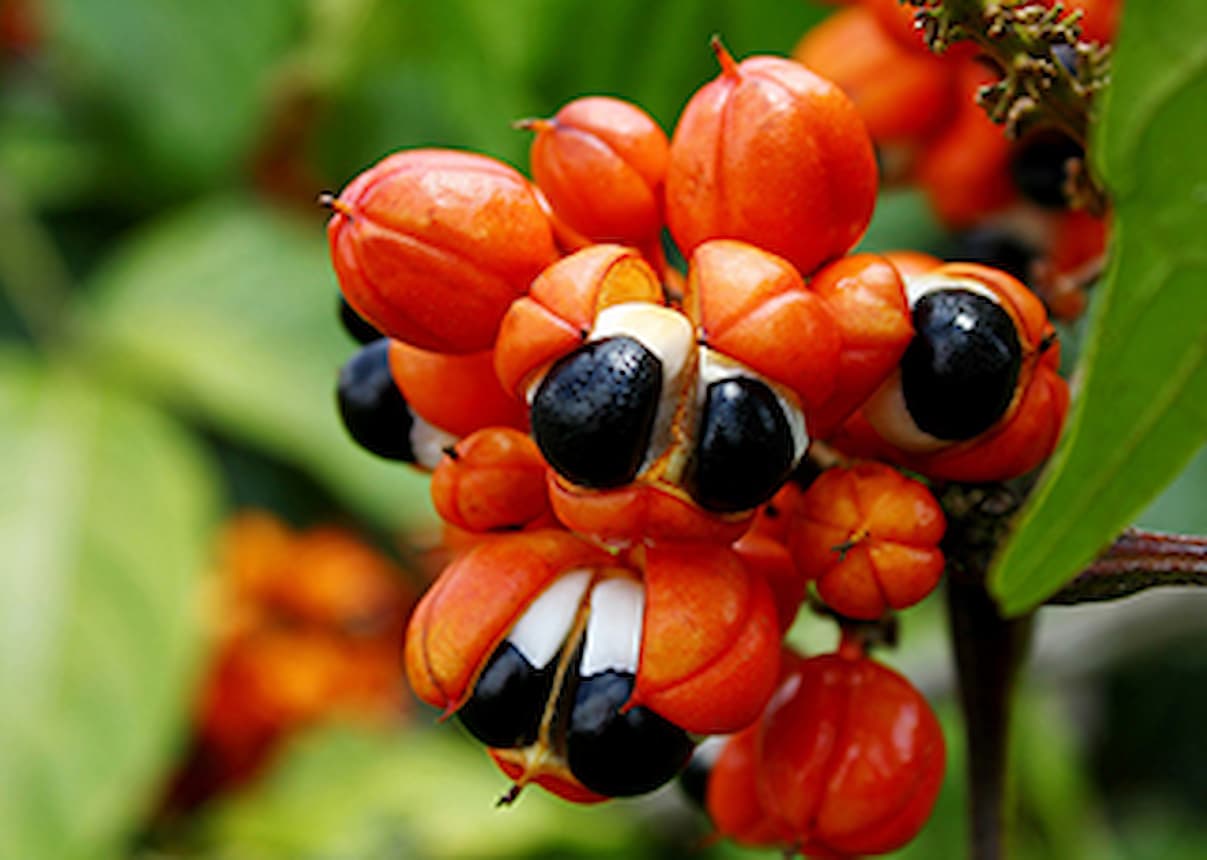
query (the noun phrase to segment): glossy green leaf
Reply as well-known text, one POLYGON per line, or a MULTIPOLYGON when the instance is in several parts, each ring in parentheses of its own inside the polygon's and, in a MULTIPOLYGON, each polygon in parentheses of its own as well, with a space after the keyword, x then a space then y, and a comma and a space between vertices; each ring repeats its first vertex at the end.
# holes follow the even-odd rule
POLYGON ((941 249, 947 235, 935 218, 924 194, 914 190, 891 190, 882 192, 877 199, 875 210, 867 231, 854 251, 878 253, 904 249, 932 252, 941 249))
POLYGON ((272 72, 299 30, 298 5, 287 0, 208 0, 202 3, 173 0, 149 3, 138 0, 50 0, 50 49, 57 59, 56 70, 72 93, 88 101, 91 131, 110 145, 111 169, 121 166, 121 181, 144 197, 193 188, 238 170, 272 114, 272 72))
POLYGON ((545 65, 540 79, 542 95, 558 103, 583 93, 604 92, 642 104, 670 133, 681 110, 696 89, 720 73, 708 40, 718 34, 738 60, 753 54, 788 54, 805 31, 827 13, 823 6, 808 2, 783 3, 778 0, 719 0, 702 4, 695 0, 667 0, 653 4, 639 0, 615 0, 607 3, 573 0, 550 11, 556 20, 546 47, 545 65))
POLYGON ((128 244, 98 272, 92 286, 93 300, 82 321, 95 359, 232 436, 271 453, 316 477, 344 501, 391 531, 429 509, 425 478, 407 466, 379 460, 357 448, 340 425, 334 394, 339 367, 359 348, 343 331, 336 316, 338 291, 329 262, 321 212, 306 222, 245 198, 215 200, 168 218, 128 244))
POLYGON ((33 860, 117 857, 154 801, 185 716, 202 640, 199 593, 214 516, 215 487, 190 440, 161 413, 99 388, 93 380, 65 371, 51 373, 7 353, 0 357, 0 544, 5 549, 0 588, 0 793, 0 856, 33 860))
POLYGON ((1198 0, 1173 0, 1169 3, 1128 5, 1116 50, 1112 87, 1107 93, 1094 151, 1115 200, 1112 258, 1087 341, 1075 405, 1061 446, 991 577, 991 585, 1006 612, 1016 614, 1035 606, 1079 571, 1171 481, 1207 438, 1207 227, 1207 159, 1203 159, 1203 141, 1207 139, 1207 41, 1207 7, 1198 0))
POLYGON ((317 152, 327 173, 342 182, 396 149, 435 145, 479 151, 521 166, 525 161, 529 136, 510 125, 518 118, 538 114, 550 106, 541 104, 532 91, 531 56, 548 35, 550 0, 529 0, 504 4, 454 0, 433 4, 420 0, 380 0, 362 3, 363 14, 341 86, 333 93, 330 118, 318 130, 317 152))
POLYGON ((301 740, 254 791, 230 799, 205 823, 206 840, 221 848, 222 857, 279 860, 324 857, 372 860, 401 857, 424 858, 618 857, 639 854, 640 823, 629 803, 615 802, 600 806, 575 806, 531 786, 512 805, 501 809, 495 803, 511 786, 482 749, 459 737, 451 726, 442 729, 400 731, 390 734, 343 728, 325 729, 301 740))
POLYGON ((611 94, 642 105, 670 133, 680 110, 696 88, 719 73, 708 39, 719 33, 738 57, 754 53, 788 53, 804 31, 826 13, 824 7, 801 0, 787 4, 779 0, 667 0, 652 4, 643 0, 512 0, 506 3, 459 0, 431 3, 420 0, 379 0, 368 8, 353 70, 335 99, 333 118, 320 131, 320 153, 330 175, 344 179, 395 149, 425 145, 474 149, 525 167, 530 135, 510 127, 517 117, 551 115, 566 101, 585 94, 611 94))

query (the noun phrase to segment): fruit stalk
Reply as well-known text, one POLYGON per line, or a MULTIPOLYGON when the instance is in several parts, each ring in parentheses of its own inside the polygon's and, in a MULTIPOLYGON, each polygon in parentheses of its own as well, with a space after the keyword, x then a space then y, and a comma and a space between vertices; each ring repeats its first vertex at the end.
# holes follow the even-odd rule
POLYGON ((1007 856, 1009 753, 1010 725, 1015 686, 1031 639, 1033 614, 1005 619, 984 584, 995 549, 1006 537, 1011 519, 1024 500, 1029 488, 1025 481, 977 487, 951 485, 941 498, 950 524, 942 546, 948 558, 947 607, 965 734, 970 819, 970 860, 1001 860, 1007 856))
POLYGON ((1130 528, 1122 533, 1098 559, 1047 601, 1049 605, 1070 605, 1119 599, 1156 586, 1207 586, 1207 537, 1162 533, 1130 528))
POLYGON ((983 583, 952 576, 947 583, 948 624, 956 660, 960 699, 964 717, 970 809, 970 857, 974 860, 1001 860, 1006 857, 1006 838, 1008 815, 1009 733, 1014 691, 1020 668, 1026 656, 1031 635, 1033 614, 1011 619, 1003 619, 983 583))

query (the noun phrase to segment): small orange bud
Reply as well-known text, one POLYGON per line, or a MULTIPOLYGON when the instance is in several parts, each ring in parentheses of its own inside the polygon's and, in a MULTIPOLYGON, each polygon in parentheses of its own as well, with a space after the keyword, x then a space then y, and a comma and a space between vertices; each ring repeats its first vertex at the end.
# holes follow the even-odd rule
POLYGON ((533 441, 525 433, 502 427, 487 427, 458 442, 432 473, 430 491, 437 513, 448 523, 471 532, 518 530, 540 523, 552 524, 552 516, 546 486, 546 465, 533 441))
POLYGON ((816 581, 819 594, 826 603, 842 615, 859 619, 878 619, 885 611, 912 606, 932 591, 942 574, 945 559, 938 545, 947 526, 942 511, 926 487, 881 463, 865 462, 850 468, 833 468, 822 474, 802 496, 789 544, 801 574, 816 581))

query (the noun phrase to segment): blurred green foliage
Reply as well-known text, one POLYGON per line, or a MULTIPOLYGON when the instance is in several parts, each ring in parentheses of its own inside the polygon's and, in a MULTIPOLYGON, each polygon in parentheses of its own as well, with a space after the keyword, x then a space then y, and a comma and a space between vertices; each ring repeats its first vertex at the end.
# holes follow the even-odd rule
MULTIPOLYGON (((0 856, 34 860, 130 856, 248 858, 505 856, 753 857, 732 845, 708 845, 703 824, 670 790, 652 799, 579 809, 531 790, 508 812, 491 807, 506 782, 480 753, 449 729, 382 732, 334 728, 301 739, 261 782, 183 826, 148 830, 148 818, 186 741, 189 707, 206 647, 200 615, 214 525, 237 504, 264 504, 296 520, 341 519, 390 539, 429 516, 424 481, 357 450, 341 435, 331 397, 335 374, 355 346, 339 331, 317 191, 337 187, 391 150, 427 144, 475 149, 524 166, 527 136, 509 127, 514 118, 547 114, 582 92, 619 94, 646 107, 668 130, 692 90, 716 73, 707 38, 719 32, 735 54, 785 53, 826 8, 795 0, 609 0, 445 0, 208 0, 0 0, 34 15, 34 41, 0 47, 0 530, 0 690, 0 856)), ((1035 697, 1019 715, 1017 858, 1186 858, 1207 856, 1207 832, 1186 811, 1161 805, 1159 792, 1113 801, 1109 823, 1085 769, 1084 737, 1056 699, 1035 697)), ((885 194, 864 247, 935 247, 941 234, 918 195, 885 194)), ((937 814, 906 857, 956 857, 964 832, 958 732, 947 719, 952 763, 937 814)), ((1202 459, 1146 516, 1146 523, 1207 531, 1202 459)), ((1201 256, 1202 205, 1168 225, 1201 256)), ((1163 160, 1169 134, 1115 156, 1151 166, 1163 160)), ((912 638, 934 644, 938 612, 921 611, 912 638)), ((1179 151, 1202 164, 1200 135, 1185 135, 1179 151)), ((1144 64, 1177 53, 1166 45, 1144 64)))

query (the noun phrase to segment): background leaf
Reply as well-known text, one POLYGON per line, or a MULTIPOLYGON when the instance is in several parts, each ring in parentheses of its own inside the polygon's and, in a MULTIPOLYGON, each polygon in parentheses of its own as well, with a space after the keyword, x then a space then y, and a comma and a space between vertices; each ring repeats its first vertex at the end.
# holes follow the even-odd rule
POLYGON ((316 146, 325 174, 345 180, 395 149, 429 145, 471 149, 526 167, 530 135, 513 129, 510 123, 521 117, 550 115, 570 99, 587 94, 611 94, 635 102, 652 114, 669 134, 691 92, 719 72, 707 40, 719 33, 737 57, 755 53, 788 53, 804 31, 827 12, 814 3, 776 0, 666 0, 653 4, 640 0, 516 0, 506 3, 459 0, 431 3, 420 0, 368 0, 360 27, 355 61, 351 62, 316 146))
POLYGON ((993 574, 990 583, 1006 612, 1016 615, 1039 603, 1091 560, 1183 467, 1207 437, 1207 250, 1203 240, 1207 217, 1207 161, 1202 157, 1207 128, 1207 7, 1198 0, 1175 0, 1160 4, 1129 3, 1116 49, 1112 87, 1107 93, 1095 152, 1114 197, 1114 257, 1096 304, 1076 401, 1063 442, 993 574))
POLYGON ((251 793, 230 799, 205 824, 205 838, 223 846, 223 857, 269 860, 333 857, 373 860, 392 858, 498 858, 540 856, 617 857, 640 853, 639 820, 625 801, 590 807, 570 805, 536 788, 527 788, 513 806, 498 809, 494 802, 511 786, 483 752, 450 729, 389 734, 335 727, 301 738, 278 768, 251 793))
POLYGON ((245 198, 226 198, 203 203, 167 218, 130 243, 98 271, 90 287, 94 300, 82 320, 94 357, 149 391, 226 433, 276 455, 319 480, 347 504, 390 531, 429 510, 425 477, 406 466, 377 459, 357 447, 342 429, 334 398, 338 369, 358 347, 341 329, 336 314, 338 292, 330 266, 320 212, 308 222, 245 198))
POLYGON ((883 253, 896 250, 909 249, 927 252, 938 252, 947 236, 930 210, 928 202, 922 193, 912 190, 883 190, 878 197, 871 221, 855 252, 883 253))
POLYGON ((0 748, 0 856, 36 860, 115 857, 152 801, 179 727, 199 657, 201 634, 198 587, 206 559, 215 492, 206 466, 181 430, 158 414, 69 371, 47 372, 22 358, 0 354, 0 546, 5 548, 0 582, 0 748))
POLYGON ((203 4, 177 0, 149 3, 139 0, 51 0, 53 54, 76 98, 90 104, 89 134, 105 142, 116 185, 134 186, 140 194, 165 196, 199 187, 221 176, 229 176, 241 167, 271 105, 271 69, 299 29, 298 4, 287 0, 208 0, 203 4))

